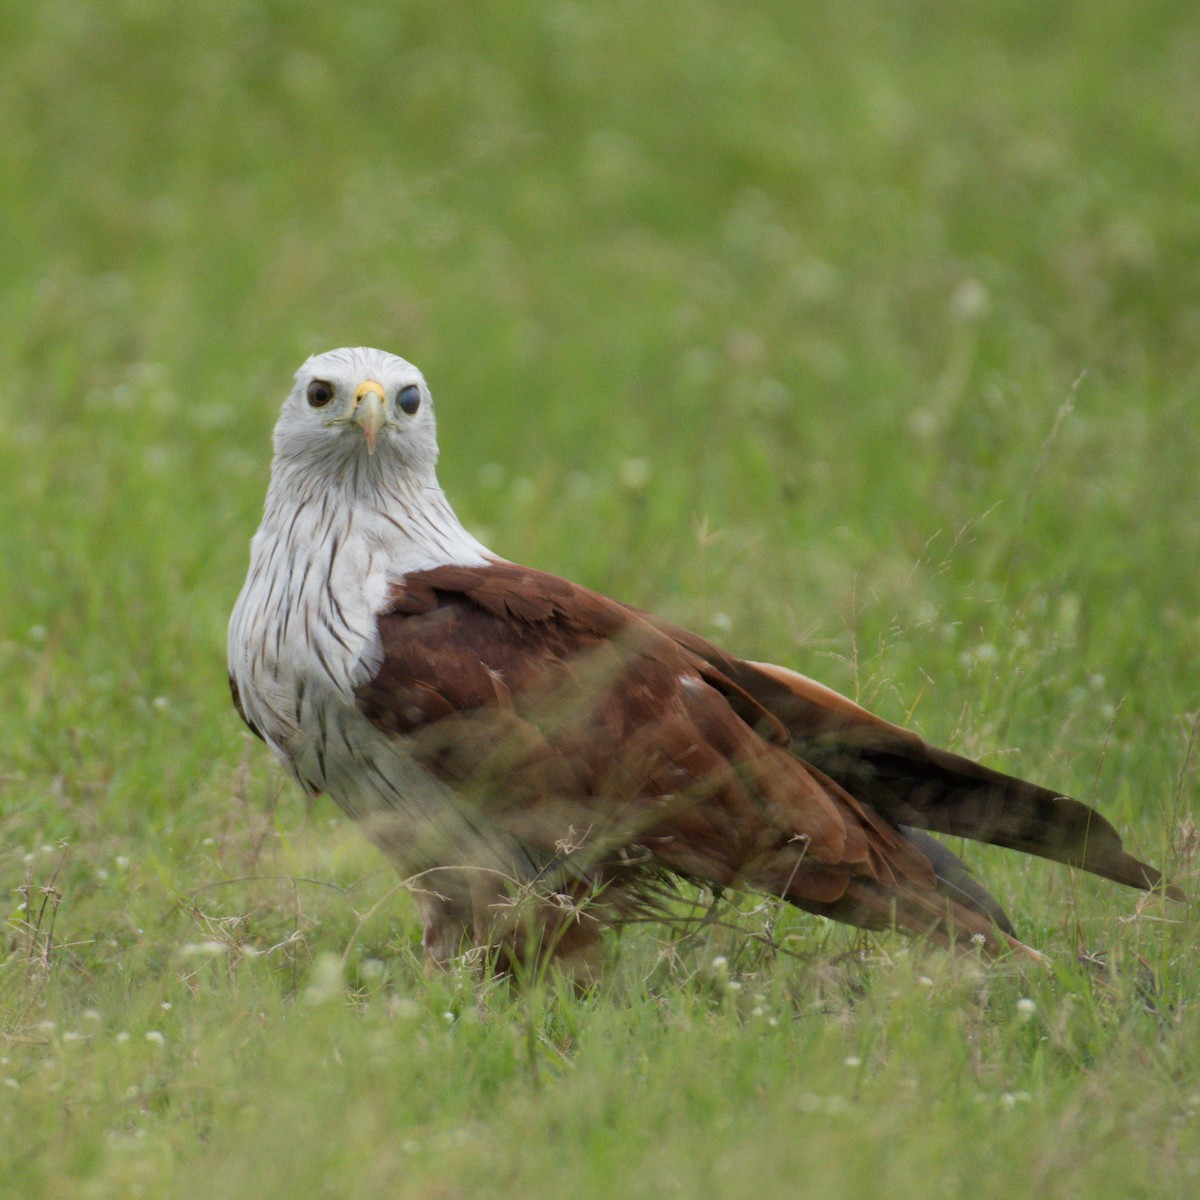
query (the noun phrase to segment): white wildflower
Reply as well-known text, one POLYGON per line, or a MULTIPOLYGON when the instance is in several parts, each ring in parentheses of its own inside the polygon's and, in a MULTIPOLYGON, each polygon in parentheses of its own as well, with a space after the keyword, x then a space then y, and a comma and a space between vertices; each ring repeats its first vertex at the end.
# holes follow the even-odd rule
POLYGON ((181 956, 185 958, 208 957, 214 957, 224 954, 227 949, 227 944, 219 940, 212 939, 197 943, 188 943, 183 945, 180 950, 181 956))
POLYGON ((342 997, 343 975, 341 956, 325 951, 316 957, 310 981, 303 994, 304 1002, 311 1005, 320 1005, 342 997))
POLYGON ((621 486, 632 492, 642 491, 650 481, 651 467, 648 460, 641 458, 630 458, 623 461, 620 467, 618 476, 621 486))

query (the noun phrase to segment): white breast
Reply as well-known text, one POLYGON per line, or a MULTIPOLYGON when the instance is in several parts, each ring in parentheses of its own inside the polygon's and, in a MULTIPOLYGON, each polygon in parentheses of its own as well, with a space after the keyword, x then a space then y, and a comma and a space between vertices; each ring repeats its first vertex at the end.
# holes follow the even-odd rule
POLYGON ((450 563, 475 565, 488 561, 488 552, 460 525, 437 488, 423 496, 420 508, 391 493, 374 493, 366 499, 330 490, 287 503, 273 503, 279 490, 273 485, 262 524, 251 545, 251 567, 229 623, 229 669, 246 715, 310 793, 327 790, 340 805, 358 816, 365 802, 351 793, 350 780, 362 780, 363 759, 385 758, 389 775, 410 775, 394 781, 398 791, 412 784, 411 772, 402 772, 396 737, 378 733, 357 710, 353 692, 379 670, 382 654, 376 624, 390 585, 412 571, 450 563))

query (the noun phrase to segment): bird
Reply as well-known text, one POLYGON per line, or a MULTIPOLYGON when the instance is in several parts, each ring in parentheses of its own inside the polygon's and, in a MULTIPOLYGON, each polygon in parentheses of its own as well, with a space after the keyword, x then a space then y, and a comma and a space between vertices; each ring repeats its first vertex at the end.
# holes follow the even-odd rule
POLYGON ((1019 934, 1003 907, 935 833, 977 840, 1063 863, 1129 886, 1184 898, 1155 868, 1127 853, 1113 824, 1078 800, 942 749, 790 667, 742 659, 670 621, 491 552, 460 523, 437 480, 438 444, 430 390, 420 370, 399 356, 372 348, 342 348, 311 356, 299 369, 274 429, 274 453, 261 525, 251 541, 249 570, 228 625, 228 670, 233 703, 250 730, 268 744, 309 797, 327 794, 391 860, 416 897, 426 963, 437 968, 475 950, 499 970, 552 963, 579 981, 597 977, 605 931, 637 917, 663 917, 680 880, 723 895, 728 889, 774 897, 804 911, 869 930, 898 929, 946 947, 1043 959, 1019 934))

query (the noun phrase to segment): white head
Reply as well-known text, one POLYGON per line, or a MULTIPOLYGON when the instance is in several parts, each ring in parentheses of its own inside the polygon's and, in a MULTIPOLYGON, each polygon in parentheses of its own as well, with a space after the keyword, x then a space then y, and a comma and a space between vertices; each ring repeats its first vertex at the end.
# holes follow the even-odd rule
POLYGON ((430 393, 421 372, 409 362, 384 351, 368 348, 341 348, 313 356, 296 373, 294 387, 284 403, 274 434, 276 463, 333 473, 353 469, 355 475, 397 472, 431 473, 437 459, 436 433, 430 393))

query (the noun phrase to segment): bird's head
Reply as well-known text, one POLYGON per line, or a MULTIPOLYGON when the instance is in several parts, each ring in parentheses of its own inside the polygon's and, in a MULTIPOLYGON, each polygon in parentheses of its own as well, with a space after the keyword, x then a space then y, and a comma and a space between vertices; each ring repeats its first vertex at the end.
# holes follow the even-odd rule
POLYGON ((382 471, 392 467, 412 470, 431 469, 437 460, 436 433, 429 390, 420 371, 407 361, 384 351, 367 348, 342 348, 310 357, 296 374, 294 387, 285 401, 275 429, 275 449, 278 460, 336 466, 360 458, 373 460, 382 471))

